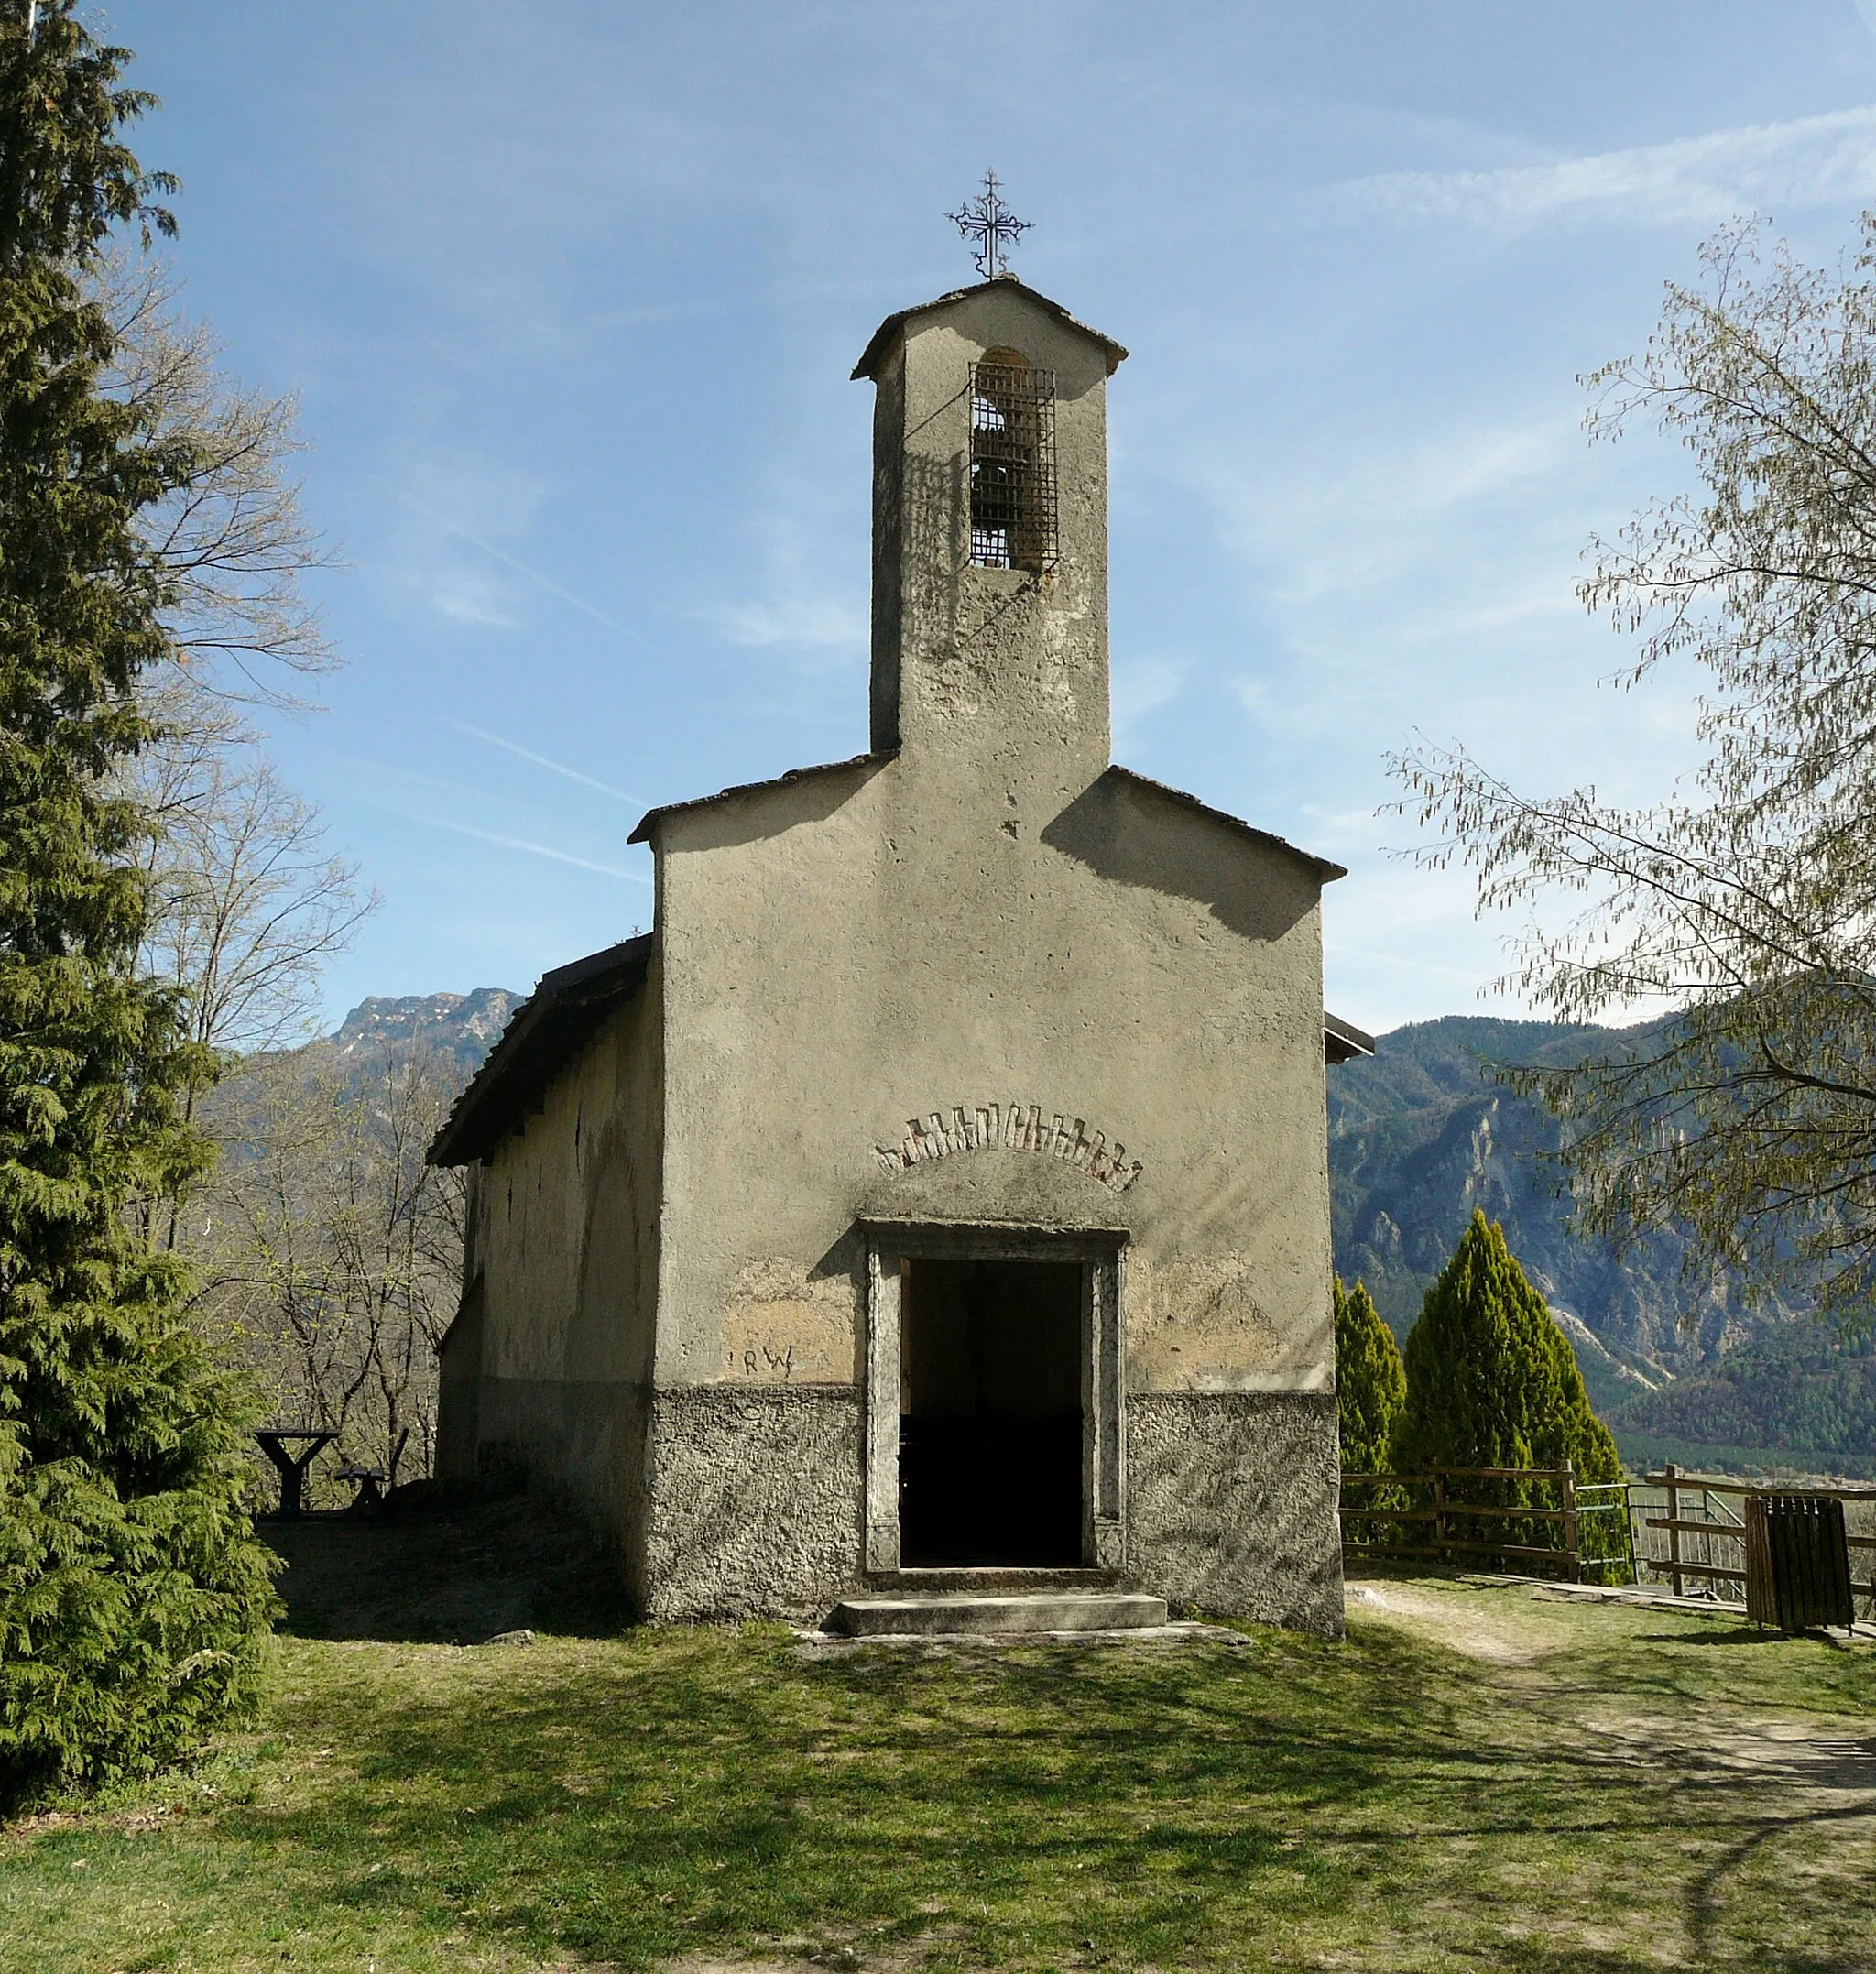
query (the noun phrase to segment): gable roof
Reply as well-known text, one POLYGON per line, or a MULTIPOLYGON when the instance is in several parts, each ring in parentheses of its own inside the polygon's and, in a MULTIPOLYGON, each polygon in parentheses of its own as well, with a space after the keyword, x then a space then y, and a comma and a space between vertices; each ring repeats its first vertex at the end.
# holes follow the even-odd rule
MULTIPOLYGON (((536 1108, 553 1080, 584 1048, 612 1012, 639 990, 646 978, 657 935, 646 932, 543 975, 531 996, 518 1008, 496 1046, 463 1092, 426 1153, 427 1161, 442 1167, 481 1161, 536 1108)), ((1299 860, 1325 884, 1346 875, 1346 869, 1184 792, 1116 764, 1105 775, 1221 824, 1241 837, 1299 860)), ((885 765, 897 757, 893 749, 792 770, 766 780, 736 785, 708 795, 649 810, 629 836, 633 844, 649 840, 660 818, 772 791, 808 779, 885 765)), ((1324 1048, 1330 1063, 1373 1052, 1373 1041, 1359 1029, 1325 1012, 1324 1048)))
POLYGON ((897 749, 869 751, 839 761, 791 769, 779 776, 749 783, 733 785, 713 794, 663 804, 648 811, 628 836, 628 845, 649 841, 656 824, 664 817, 780 788, 804 780, 885 763, 897 758, 897 749))
POLYGON ((1065 308, 1024 284, 1013 275, 1007 275, 957 289, 889 316, 874 333, 851 375, 853 380, 874 379, 895 338, 911 320, 971 297, 1011 287, 1051 314, 1096 343, 1105 352, 1107 373, 1110 376, 1129 354, 1125 347, 1074 317, 1065 308))
MULTIPOLYGON (((1346 867, 1316 856, 1192 795, 1115 763, 1104 770, 1105 775, 1155 795, 1220 823, 1250 841, 1303 861, 1323 883, 1329 883, 1347 874, 1346 867)), ((885 764, 897 758, 897 750, 876 750, 838 761, 793 769, 769 780, 731 786, 713 794, 660 805, 647 812, 627 839, 632 844, 649 841, 656 824, 663 818, 780 788, 807 779, 885 764)))
POLYGON ((428 1164, 453 1167, 479 1161, 526 1118, 558 1074, 586 1045, 611 1012, 638 991, 645 980, 657 935, 646 932, 543 975, 531 996, 515 1012, 496 1044, 464 1089, 425 1154, 428 1164))
POLYGON ((1114 763, 1105 773, 1225 825, 1239 834, 1268 848, 1285 853, 1310 867, 1322 883, 1332 882, 1347 874, 1347 867, 1310 853, 1277 835, 1259 828, 1186 792, 1114 763))

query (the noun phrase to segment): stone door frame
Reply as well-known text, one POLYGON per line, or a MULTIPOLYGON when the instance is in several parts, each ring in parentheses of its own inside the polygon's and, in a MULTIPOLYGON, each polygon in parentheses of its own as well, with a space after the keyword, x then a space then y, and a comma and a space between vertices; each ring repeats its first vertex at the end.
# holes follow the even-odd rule
POLYGON ((1125 1409, 1122 1302, 1125 1229, 885 1220, 862 1222, 867 1251, 865 1294, 866 1370, 864 1473, 864 1558, 867 1572, 896 1572, 901 1567, 899 1502, 901 1364, 901 1291, 906 1260, 920 1259, 1078 1262, 1082 1266, 1083 1566, 1118 1569, 1125 1560, 1125 1409))

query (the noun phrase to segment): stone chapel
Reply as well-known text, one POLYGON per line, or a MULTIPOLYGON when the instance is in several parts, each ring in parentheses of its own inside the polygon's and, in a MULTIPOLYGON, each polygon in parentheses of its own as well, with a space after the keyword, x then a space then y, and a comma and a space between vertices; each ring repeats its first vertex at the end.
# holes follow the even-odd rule
POLYGON ((1325 1065, 1372 1044, 1323 1008, 1320 895, 1341 867, 1109 760, 1106 387, 1127 352, 1008 274, 889 317, 853 372, 874 385, 871 747, 859 757, 653 810, 636 829, 656 859, 654 930, 545 975, 464 1094, 429 1156, 470 1176, 464 1301, 442 1348, 439 1475, 507 1463, 572 1495, 615 1542, 638 1607, 652 1620, 823 1617, 840 1600, 928 1588, 1107 1586, 1324 1632, 1342 1626, 1325 1065))

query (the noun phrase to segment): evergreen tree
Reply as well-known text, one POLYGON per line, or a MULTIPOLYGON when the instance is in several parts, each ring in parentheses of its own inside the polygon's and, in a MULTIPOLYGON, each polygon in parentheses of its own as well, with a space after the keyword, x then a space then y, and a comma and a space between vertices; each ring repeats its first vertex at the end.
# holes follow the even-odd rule
POLYGON ((178 998, 134 971, 144 902, 135 854, 145 823, 134 805, 107 794, 113 773, 150 737, 135 694, 139 676, 166 655, 167 578, 136 529, 136 517, 186 479, 193 461, 101 387, 113 332, 85 284, 114 226, 174 230, 153 199, 170 184, 143 170, 118 135, 152 100, 118 83, 128 52, 99 44, 74 17, 75 0, 0 0, 0 1801, 14 1805, 45 1787, 145 1767, 180 1751, 248 1693, 272 1603, 267 1564, 245 1514, 239 1393, 212 1366, 185 1320, 186 1274, 136 1238, 136 1208, 199 1171, 206 1154, 180 1120, 183 1098, 208 1066, 187 1041, 178 998))
MULTIPOLYGON (((1404 1352, 1408 1390, 1395 1440, 1395 1466, 1405 1473, 1442 1467, 1556 1467, 1568 1459, 1579 1485, 1621 1480, 1620 1460, 1612 1435, 1592 1411, 1571 1346, 1506 1245, 1501 1227, 1476 1211, 1445 1271, 1428 1292, 1404 1352)), ((1622 1548, 1619 1516, 1603 1514, 1582 1524, 1582 1548, 1588 1554, 1611 1555, 1622 1548)), ((1541 1505, 1531 1484, 1509 1482, 1478 1488, 1476 1500, 1501 1505, 1541 1505)), ((1554 1541, 1542 1524, 1505 1523, 1500 1538, 1509 1543, 1554 1541)))
POLYGON ((1570 1345, 1506 1245, 1501 1227, 1477 1210, 1444 1271, 1427 1293, 1404 1353, 1408 1390, 1396 1447, 1398 1466, 1408 1471, 1441 1467, 1556 1467, 1566 1457, 1585 1482, 1619 1480, 1621 1464, 1612 1437, 1592 1410, 1570 1345))
POLYGON ((1387 1469, 1397 1420, 1407 1397, 1406 1379, 1400 1350, 1362 1281, 1347 1292, 1338 1275, 1333 1282, 1337 1396, 1341 1465, 1347 1473, 1378 1473, 1387 1469))

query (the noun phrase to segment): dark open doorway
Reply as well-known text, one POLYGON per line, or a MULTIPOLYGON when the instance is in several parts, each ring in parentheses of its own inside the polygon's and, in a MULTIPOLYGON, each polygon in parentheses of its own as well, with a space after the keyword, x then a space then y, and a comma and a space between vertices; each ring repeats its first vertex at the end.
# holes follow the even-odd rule
POLYGON ((900 1473, 901 1554, 905 1566, 1074 1566, 1082 1561, 1083 1491, 1082 1359, 1084 1269, 1081 1263, 911 1258, 903 1277, 900 1473))

